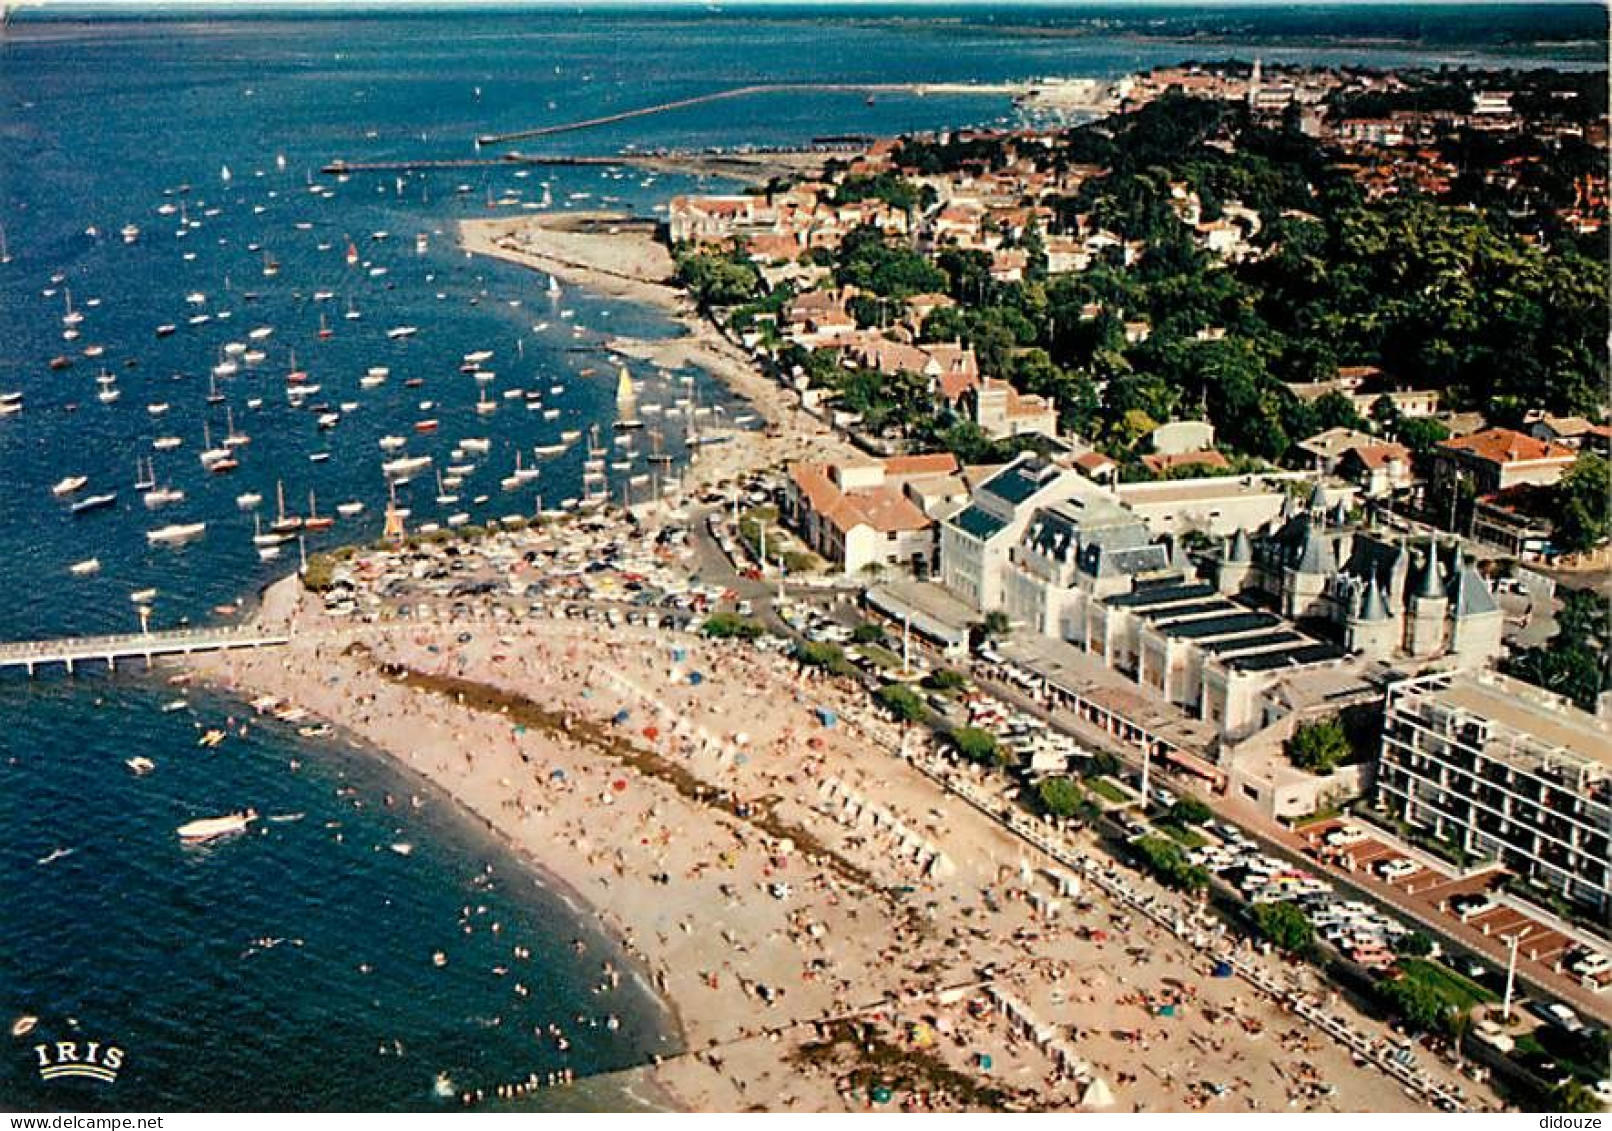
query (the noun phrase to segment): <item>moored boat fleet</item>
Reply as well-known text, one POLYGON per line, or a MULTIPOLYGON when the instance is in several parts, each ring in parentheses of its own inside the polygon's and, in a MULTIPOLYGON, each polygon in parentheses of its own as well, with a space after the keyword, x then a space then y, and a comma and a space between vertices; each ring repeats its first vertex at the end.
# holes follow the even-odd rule
MULTIPOLYGON (((541 358, 527 356, 527 339, 464 350, 457 366, 463 385, 428 361, 438 326, 415 316, 365 323, 360 305, 380 302, 404 271, 403 248, 384 229, 356 239, 328 234, 336 223, 317 214, 350 178, 308 182, 306 199, 289 179, 256 170, 222 179, 217 195, 193 184, 166 188, 148 218, 88 226, 86 238, 124 244, 119 254, 164 258, 166 276, 182 279, 165 311, 159 294, 150 295, 152 356, 118 356, 118 327, 104 324, 102 312, 118 304, 93 292, 95 281, 58 271, 40 293, 68 351, 48 358, 49 370, 72 371, 81 358, 96 362, 90 391, 112 420, 144 422, 148 447, 137 459, 132 508, 101 465, 59 478, 51 489, 63 513, 75 518, 162 511, 172 520, 145 524, 146 547, 178 549, 204 539, 233 538, 249 518, 252 547, 267 560, 287 541, 323 534, 373 511, 326 481, 322 465, 358 450, 340 442, 306 452, 308 475, 287 474, 281 433, 254 448, 252 430, 283 423, 283 408, 306 413, 310 436, 345 435, 367 400, 379 400, 395 431, 381 436, 370 482, 385 491, 389 516, 410 519, 421 506, 440 508, 411 526, 421 533, 510 517, 509 495, 527 495, 514 514, 557 515, 611 501, 640 502, 678 486, 665 445, 674 436, 689 450, 703 442, 697 427, 723 411, 698 406, 691 377, 659 372, 635 376, 602 334, 584 329, 552 276, 537 299, 553 308, 530 332, 589 343, 564 350, 611 357, 608 366, 581 368, 574 381, 615 384, 615 419, 584 427, 606 396, 568 394, 573 381, 544 374, 541 358), (171 457, 192 450, 204 484, 215 478, 256 478, 259 483, 231 490, 221 514, 211 491, 171 457), (321 344, 354 336, 377 352, 355 369, 326 359, 321 344), (188 365, 193 377, 174 371, 160 390, 144 374, 188 365), (277 484, 274 514, 262 513, 271 474, 277 484), (642 398, 641 386, 667 389, 666 404, 642 398), (188 382, 200 404, 200 438, 185 390, 188 382), (242 217, 252 216, 233 232, 218 221, 226 212, 242 217), (287 211, 301 212, 281 231, 268 225, 287 211), (300 515, 286 506, 286 490, 308 506, 300 515), (290 323, 269 313, 290 299, 290 323), (204 248, 216 227, 218 252, 204 248), (227 269, 209 275, 209 261, 227 269)), ((451 292, 432 260, 427 232, 413 238, 419 267, 441 302, 451 292)), ((0 419, 26 416, 24 390, 0 391, 0 419)), ((75 577, 98 573, 100 559, 85 558, 70 566, 75 577)), ((496 203, 537 206, 510 189, 496 203)), ((80 379, 67 371, 58 387, 72 397, 80 379)), ((477 306, 489 293, 482 285, 467 300, 477 306)), ((509 297, 498 304, 518 310, 526 299, 509 297)))

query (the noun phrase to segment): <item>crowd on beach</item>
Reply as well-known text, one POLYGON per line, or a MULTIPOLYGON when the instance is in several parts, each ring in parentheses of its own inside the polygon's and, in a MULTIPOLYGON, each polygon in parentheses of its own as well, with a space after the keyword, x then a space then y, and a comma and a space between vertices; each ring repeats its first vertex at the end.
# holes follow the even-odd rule
MULTIPOLYGON (((270 592, 259 616, 294 627, 288 648, 198 661, 210 677, 249 696, 272 696, 325 718, 435 781, 579 894, 624 944, 645 981, 677 1011, 684 1050, 657 1066, 655 1077, 691 1109, 1009 1106, 1231 1111, 1403 1109, 1407 1103, 1481 1108, 1469 1082, 1434 1060, 1391 1076, 1381 1065, 1401 1039, 1330 998, 1311 973, 1256 953, 1216 918, 1025 813, 1006 817, 978 768, 957 764, 925 735, 883 715, 858 684, 805 668, 764 641, 710 640, 660 624, 558 618, 560 602, 581 598, 632 610, 672 593, 688 604, 723 599, 688 583, 692 550, 677 536, 604 518, 556 529, 507 532, 478 543, 363 552, 345 566, 347 615, 335 617, 291 578, 270 592), (888 1055, 869 1062, 865 1044, 831 1039, 845 1022, 867 1027, 888 1055)), ((483 1095, 516 1099, 532 1081, 483 1088, 483 1095)))

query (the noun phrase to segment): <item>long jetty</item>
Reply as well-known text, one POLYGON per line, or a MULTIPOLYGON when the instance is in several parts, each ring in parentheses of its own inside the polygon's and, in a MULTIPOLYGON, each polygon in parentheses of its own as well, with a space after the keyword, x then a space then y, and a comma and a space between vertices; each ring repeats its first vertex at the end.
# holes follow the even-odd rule
POLYGON ((1032 89, 1029 84, 917 83, 850 84, 836 83, 763 83, 730 88, 571 122, 504 133, 479 135, 476 141, 478 147, 500 145, 515 141, 582 131, 633 119, 715 102, 763 94, 786 93, 861 93, 869 95, 883 93, 1015 96, 1026 94, 1032 89))
POLYGON ((114 669, 118 660, 143 659, 148 665, 158 658, 286 645, 290 640, 290 633, 269 631, 247 626, 178 629, 116 635, 71 637, 0 644, 0 669, 25 668, 31 677, 40 666, 61 665, 71 674, 77 665, 89 662, 104 662, 109 669, 114 669))

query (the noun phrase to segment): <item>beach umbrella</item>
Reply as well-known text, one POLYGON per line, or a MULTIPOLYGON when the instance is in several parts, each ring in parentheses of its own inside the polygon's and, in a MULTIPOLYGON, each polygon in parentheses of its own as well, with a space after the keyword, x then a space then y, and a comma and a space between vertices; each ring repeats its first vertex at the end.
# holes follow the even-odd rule
POLYGON ((1082 1106, 1090 1108, 1104 1108, 1113 1106, 1115 1098, 1111 1090, 1100 1077, 1094 1077, 1085 1089, 1081 1101, 1082 1106))
POLYGON ((700 672, 696 671, 689 674, 689 684, 696 686, 701 685, 704 681, 704 675, 700 672))
POLYGON ((551 780, 564 780, 566 776, 565 770, 557 768, 551 771, 549 776, 551 780))
POLYGON ((612 783, 612 789, 618 792, 626 791, 627 783, 624 779, 615 779, 612 783))
POLYGON ((651 725, 643 728, 642 733, 645 738, 654 741, 658 739, 659 731, 657 727, 651 725))
POLYGON ((873 1102, 881 1104, 890 1102, 893 1097, 893 1093, 890 1088, 883 1085, 877 1085, 871 1089, 871 1097, 873 1102))

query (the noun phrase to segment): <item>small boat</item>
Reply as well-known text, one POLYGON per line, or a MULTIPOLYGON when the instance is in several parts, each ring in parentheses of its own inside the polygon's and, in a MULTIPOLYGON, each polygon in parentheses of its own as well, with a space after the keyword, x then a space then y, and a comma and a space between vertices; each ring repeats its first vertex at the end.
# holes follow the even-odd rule
POLYGON ((144 776, 152 772, 156 767, 156 763, 150 759, 143 756, 135 756, 126 760, 125 765, 137 776, 144 776))
POLYGON ((205 522, 184 524, 172 524, 147 532, 146 536, 149 544, 156 545, 179 545, 199 537, 205 533, 207 525, 205 522))
POLYGON ((144 505, 149 509, 154 509, 181 501, 185 498, 185 491, 168 487, 155 487, 144 492, 142 497, 144 505))
MULTIPOLYGON (((39 1020, 37 1016, 24 1014, 17 1017, 12 1024, 10 1031, 12 1037, 17 1038, 25 1037, 33 1031, 37 1025, 39 1020)), ((436 1087, 440 1089, 441 1084, 447 1077, 443 1074, 439 1074, 436 1087)))
POLYGON ((72 504, 69 512, 76 516, 113 505, 117 499, 116 493, 106 493, 89 496, 72 504))
POLYGON ((461 441, 459 446, 466 452, 484 454, 490 451, 491 443, 488 438, 468 438, 461 441))
POLYGON ((245 511, 255 510, 262 502, 262 494, 255 492, 245 492, 237 496, 236 501, 238 509, 245 511))
POLYGON ((350 501, 339 504, 336 509, 338 514, 344 517, 353 517, 362 513, 364 509, 364 503, 357 501, 350 501))
POLYGON ((392 340, 399 340, 414 336, 418 331, 417 327, 409 325, 403 325, 391 328, 386 331, 387 337, 392 340))
POLYGON ((88 476, 67 476, 57 482, 52 488, 52 493, 58 497, 65 497, 73 494, 82 489, 88 482, 88 476))
POLYGON ((99 572, 101 568, 101 564, 98 558, 90 558, 75 563, 69 567, 69 572, 74 576, 89 576, 99 572))
POLYGON ((148 604, 156 598, 158 591, 154 588, 147 588, 131 592, 130 597, 131 602, 135 604, 148 604))
POLYGON ((190 843, 206 843, 219 838, 244 832, 259 817, 255 810, 249 809, 219 817, 205 818, 192 821, 178 827, 177 833, 181 840, 190 843))
POLYGON ((432 460, 431 456, 416 456, 414 457, 403 457, 383 462, 382 467, 383 473, 389 476, 397 476, 408 475, 431 466, 432 460))
POLYGON ((181 446, 183 442, 180 437, 171 436, 155 437, 153 443, 153 448, 159 451, 167 451, 175 449, 181 446))
POLYGON ((429 418, 423 420, 417 421, 414 426, 415 431, 419 433, 428 433, 435 432, 439 426, 439 421, 433 418, 429 418))

